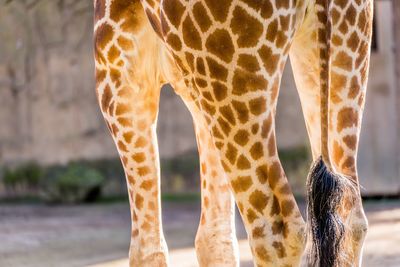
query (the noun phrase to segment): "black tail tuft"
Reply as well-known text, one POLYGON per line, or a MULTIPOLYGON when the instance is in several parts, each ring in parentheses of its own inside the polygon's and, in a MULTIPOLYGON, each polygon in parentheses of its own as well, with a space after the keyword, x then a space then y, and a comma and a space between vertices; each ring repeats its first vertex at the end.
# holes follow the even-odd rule
POLYGON ((327 167, 321 157, 315 162, 310 171, 307 182, 308 214, 308 225, 312 243, 308 257, 309 265, 317 267, 335 267, 340 266, 341 248, 345 232, 345 227, 340 217, 337 212, 343 200, 345 192, 353 187, 353 184, 345 177, 332 173, 327 167))

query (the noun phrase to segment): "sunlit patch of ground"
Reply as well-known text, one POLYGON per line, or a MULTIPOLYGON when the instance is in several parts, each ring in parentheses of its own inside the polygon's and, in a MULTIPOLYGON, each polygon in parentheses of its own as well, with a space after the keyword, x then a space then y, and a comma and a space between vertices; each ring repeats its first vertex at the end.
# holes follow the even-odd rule
MULTIPOLYGON (((127 266, 127 251, 129 244, 130 230, 129 209, 126 203, 102 205, 68 206, 13 205, 0 205, 0 266, 20 267, 44 267, 51 266, 64 267, 85 266, 108 267, 127 266)), ((371 267, 380 266, 391 267, 400 266, 400 200, 395 201, 369 201, 364 204, 370 224, 368 235, 364 251, 364 266, 371 267)), ((185 267, 198 266, 193 246, 193 242, 199 216, 199 202, 190 203, 163 203, 163 210, 164 230, 170 251, 171 266, 185 267)), ((252 265, 250 252, 242 225, 239 222, 237 228, 242 262, 241 266, 247 267, 252 265)))

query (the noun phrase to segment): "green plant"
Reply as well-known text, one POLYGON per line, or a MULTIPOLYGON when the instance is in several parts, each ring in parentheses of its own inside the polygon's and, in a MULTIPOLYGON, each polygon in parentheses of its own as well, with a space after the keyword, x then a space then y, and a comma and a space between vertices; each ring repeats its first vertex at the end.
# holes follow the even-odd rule
POLYGON ((5 168, 3 176, 3 183, 6 188, 14 190, 19 189, 23 189, 30 190, 35 189, 39 186, 40 182, 43 172, 42 168, 37 164, 33 162, 30 162, 19 166, 13 169, 5 168))
POLYGON ((57 166, 49 168, 46 174, 42 188, 42 195, 44 199, 50 202, 62 202, 66 203, 89 202, 94 201, 100 197, 103 183, 105 179, 101 173, 94 169, 81 164, 74 163, 65 167, 61 166, 57 166))

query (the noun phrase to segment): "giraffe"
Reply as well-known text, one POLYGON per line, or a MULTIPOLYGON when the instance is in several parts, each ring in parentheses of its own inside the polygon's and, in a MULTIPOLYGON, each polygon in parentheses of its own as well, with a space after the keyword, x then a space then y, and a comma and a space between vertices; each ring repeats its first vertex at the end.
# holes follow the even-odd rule
POLYGON ((201 218, 195 241, 196 252, 200 266, 239 266, 239 261, 234 221, 235 202, 243 220, 256 266, 299 266, 307 253, 309 264, 316 266, 360 266, 363 246, 368 224, 362 207, 356 163, 359 137, 368 75, 373 5, 372 0, 181 0, 95 0, 94 50, 96 73, 96 90, 100 108, 117 148, 125 171, 130 201, 132 226, 130 252, 130 266, 169 266, 167 245, 162 230, 160 195, 160 171, 156 130, 160 90, 163 84, 170 83, 192 114, 200 158, 201 172, 201 218), (279 159, 275 133, 275 116, 281 76, 289 55, 300 99, 315 163, 308 178, 309 193, 308 224, 304 222, 279 159), (325 171, 325 180, 318 176, 319 171, 325 171), (331 204, 323 207, 317 201, 331 204))

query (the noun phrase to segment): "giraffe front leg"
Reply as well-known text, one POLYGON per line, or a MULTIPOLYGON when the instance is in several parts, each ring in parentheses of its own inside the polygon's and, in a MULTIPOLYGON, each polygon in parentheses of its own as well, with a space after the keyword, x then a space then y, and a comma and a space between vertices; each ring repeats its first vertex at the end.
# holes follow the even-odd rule
POLYGON ((200 116, 196 106, 187 103, 188 106, 194 118, 195 129, 200 159, 201 173, 201 217, 196 237, 195 244, 198 259, 200 266, 218 267, 221 266, 232 267, 239 266, 238 244, 237 243, 235 225, 235 206, 234 199, 230 191, 226 175, 221 165, 218 152, 215 147, 210 133, 207 129, 207 125, 203 118, 200 116))
POLYGON ((118 150, 125 171, 129 197, 132 223, 129 259, 130 266, 167 266, 167 246, 163 234, 161 222, 160 187, 159 159, 156 132, 156 120, 158 100, 158 90, 153 95, 149 92, 133 93, 132 88, 122 84, 118 87, 111 83, 105 82, 97 88, 104 117, 118 150))
POLYGON ((95 34, 96 86, 97 94, 102 113, 116 145, 125 171, 130 203, 132 222, 131 240, 129 258, 130 266, 142 266, 159 267, 168 265, 167 254, 167 248, 163 234, 161 222, 160 185, 159 159, 156 132, 156 119, 158 111, 160 88, 157 57, 159 50, 158 40, 146 18, 142 7, 139 1, 112 0, 96 1, 95 10, 95 34))

